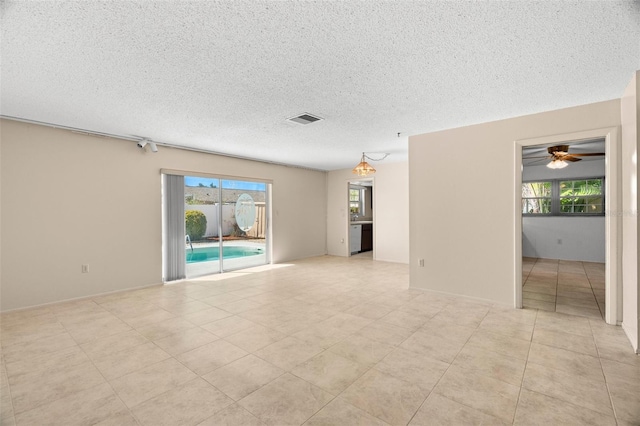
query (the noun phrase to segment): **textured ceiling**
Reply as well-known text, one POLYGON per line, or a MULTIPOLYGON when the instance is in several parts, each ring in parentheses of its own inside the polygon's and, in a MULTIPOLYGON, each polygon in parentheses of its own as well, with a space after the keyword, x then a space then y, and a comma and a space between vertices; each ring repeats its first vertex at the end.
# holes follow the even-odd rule
POLYGON ((392 153, 385 162, 406 161, 408 136, 438 130, 611 99, 619 98, 640 62, 640 2, 596 1, 495 2, 375 1, 201 1, 39 1, 2 2, 0 114, 112 134, 142 136, 164 143, 324 170, 354 167, 363 151, 392 153), (325 119, 302 127, 285 119, 306 111, 325 119))

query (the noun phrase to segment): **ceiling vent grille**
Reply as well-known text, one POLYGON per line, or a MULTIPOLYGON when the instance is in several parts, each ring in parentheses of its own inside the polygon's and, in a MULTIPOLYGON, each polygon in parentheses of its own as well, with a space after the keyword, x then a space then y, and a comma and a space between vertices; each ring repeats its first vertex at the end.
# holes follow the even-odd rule
POLYGON ((304 125, 310 124, 317 121, 324 120, 321 118, 307 113, 303 113, 303 114, 289 118, 286 120, 293 122, 304 125))

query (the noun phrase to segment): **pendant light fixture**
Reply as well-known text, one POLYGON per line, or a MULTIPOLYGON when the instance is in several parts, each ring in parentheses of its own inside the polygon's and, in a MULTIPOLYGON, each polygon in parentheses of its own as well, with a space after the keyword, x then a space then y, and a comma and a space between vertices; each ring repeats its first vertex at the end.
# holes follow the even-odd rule
POLYGON ((362 155, 361 161, 351 172, 360 176, 367 176, 367 175, 375 173, 376 171, 373 167, 366 162, 364 151, 362 155))
POLYGON ((374 161, 380 161, 386 158, 390 153, 385 153, 383 157, 379 159, 375 159, 367 156, 363 151, 361 161, 351 172, 360 176, 367 176, 376 172, 376 171, 371 165, 367 163, 366 159, 374 161))

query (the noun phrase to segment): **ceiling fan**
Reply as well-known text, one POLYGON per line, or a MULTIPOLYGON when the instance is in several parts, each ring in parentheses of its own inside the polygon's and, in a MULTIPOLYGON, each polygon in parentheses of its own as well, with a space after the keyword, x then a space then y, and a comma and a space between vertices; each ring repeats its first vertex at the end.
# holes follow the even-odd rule
POLYGON ((547 165, 548 168, 555 169, 560 169, 566 167, 569 163, 567 162, 576 162, 582 159, 578 157, 597 156, 604 156, 605 152, 595 153, 568 153, 569 145, 558 145, 546 148, 549 154, 550 155, 529 157, 523 157, 523 160, 528 159, 538 159, 530 164, 547 159, 551 160, 547 165))

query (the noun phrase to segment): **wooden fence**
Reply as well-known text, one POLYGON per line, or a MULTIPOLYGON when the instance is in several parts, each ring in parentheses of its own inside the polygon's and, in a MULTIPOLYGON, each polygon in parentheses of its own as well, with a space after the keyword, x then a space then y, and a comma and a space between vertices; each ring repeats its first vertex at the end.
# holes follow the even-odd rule
POLYGON ((266 210, 266 206, 264 202, 255 202, 256 212, 256 221, 254 225, 250 230, 246 232, 246 235, 251 238, 258 238, 262 239, 266 238, 266 227, 267 219, 266 210))

